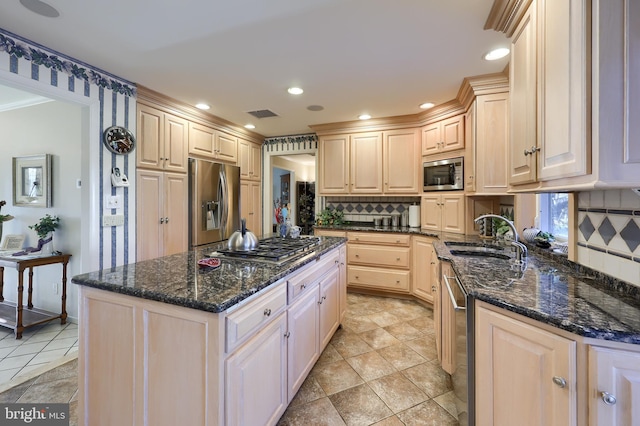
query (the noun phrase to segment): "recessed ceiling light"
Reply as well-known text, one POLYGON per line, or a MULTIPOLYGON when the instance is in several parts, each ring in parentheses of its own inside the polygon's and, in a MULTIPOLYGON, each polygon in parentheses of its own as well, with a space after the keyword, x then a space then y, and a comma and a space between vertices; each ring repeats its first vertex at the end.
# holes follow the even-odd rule
POLYGON ((209 110, 210 108, 211 107, 207 104, 203 103, 199 103, 195 105, 196 107, 197 108, 203 110, 209 110))
POLYGON ((306 108, 310 111, 314 111, 314 112, 318 111, 322 111, 324 108, 323 106, 319 105, 311 105, 306 108))
POLYGON ((429 109, 433 107, 434 107, 434 103, 430 102, 428 102, 421 104, 419 107, 422 109, 429 109))
POLYGON ((500 59, 506 56, 511 52, 508 48, 498 48, 489 52, 483 56, 484 59, 490 61, 500 59))
POLYGON ((371 115, 367 114, 362 114, 357 117, 361 120, 367 120, 371 119, 371 115))
POLYGON ((54 18, 59 17, 60 13, 53 7, 48 4, 43 2, 39 0, 20 0, 20 2, 24 7, 33 12, 39 15, 47 17, 54 18))
POLYGON ((248 129, 255 129, 256 126, 252 124, 246 124, 244 127, 248 129))
POLYGON ((292 87, 288 89, 288 93, 289 93, 293 95, 299 95, 303 93, 304 92, 303 89, 302 89, 298 87, 292 87))

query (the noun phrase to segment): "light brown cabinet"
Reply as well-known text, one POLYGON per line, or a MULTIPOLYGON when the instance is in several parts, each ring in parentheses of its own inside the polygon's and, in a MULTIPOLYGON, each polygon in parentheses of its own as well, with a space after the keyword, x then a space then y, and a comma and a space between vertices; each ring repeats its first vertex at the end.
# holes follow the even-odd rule
POLYGON ((412 294, 417 297, 434 305, 435 290, 436 282, 432 280, 434 276, 438 278, 434 270, 437 266, 437 256, 433 247, 433 243, 434 239, 428 237, 414 236, 412 240, 412 260, 413 264, 412 273, 412 294))
POLYGON ((464 132, 464 115, 459 115, 425 125, 422 129, 422 154, 423 156, 461 149, 465 147, 464 132))
POLYGON ((383 192, 386 194, 417 194, 420 190, 421 165, 419 160, 420 154, 420 137, 418 129, 404 129, 400 130, 388 131, 383 132, 383 177, 384 185, 383 192))
POLYGON ((475 106, 475 191, 477 195, 488 194, 492 195, 499 194, 506 194, 509 188, 508 172, 509 168, 508 156, 509 150, 508 144, 509 138, 509 92, 503 92, 477 96, 474 102, 475 106))
POLYGON ((421 227, 427 230, 457 233, 465 233, 465 228, 464 214, 465 212, 465 199, 463 193, 439 193, 436 192, 425 194, 421 197, 421 227))
POLYGON ((150 169, 175 172, 187 173, 188 129, 188 122, 181 118, 144 104, 137 103, 137 131, 136 164, 138 168, 150 169))
POLYGON ((262 203, 261 188, 261 183, 247 180, 240 180, 240 207, 241 217, 246 219, 246 223, 247 229, 251 230, 255 235, 262 235, 262 226, 261 207, 262 203))
POLYGON ((456 366, 457 352, 456 343, 457 332, 456 327, 462 324, 456 324, 455 310, 452 304, 451 297, 447 285, 452 285, 451 281, 455 280, 455 275, 449 262, 442 262, 440 276, 437 282, 439 287, 438 291, 439 301, 439 341, 439 359, 443 370, 450 374, 454 373, 456 366), (449 279, 449 284, 445 281, 449 279))
POLYGON ((349 143, 350 139, 349 135, 343 135, 333 135, 321 137, 318 146, 318 176, 319 182, 318 189, 318 193, 322 195, 339 194, 349 194, 349 143))
POLYGON ((189 154, 226 162, 236 164, 238 157, 238 141, 236 137, 226 134, 208 126, 192 122, 189 122, 189 154))
POLYGON ((261 150, 260 146, 251 142, 239 138, 238 143, 238 155, 239 159, 238 164, 240 168, 240 178, 243 180, 254 180, 261 181, 261 150))
POLYGON ((188 174, 162 172, 151 170, 139 169, 136 174, 137 184, 137 198, 136 202, 137 214, 136 228, 137 254, 137 261, 145 260, 187 251, 188 247, 188 174))
POLYGON ((520 424, 535 425, 577 425, 576 342, 554 334, 482 306, 478 306, 475 312, 475 344, 476 424, 480 426, 520 424))
POLYGON ((350 181, 349 192, 352 194, 381 194, 383 190, 382 134, 378 132, 356 134, 350 135, 350 181))

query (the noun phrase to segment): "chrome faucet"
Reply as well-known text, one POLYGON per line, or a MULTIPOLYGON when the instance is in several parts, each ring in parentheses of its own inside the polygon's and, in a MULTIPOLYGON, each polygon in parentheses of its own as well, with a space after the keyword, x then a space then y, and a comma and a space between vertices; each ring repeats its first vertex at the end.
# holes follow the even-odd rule
POLYGON ((527 256, 528 250, 526 246, 523 243, 519 242, 518 234, 514 223, 510 221, 502 216, 497 215, 493 214, 485 214, 487 215, 482 215, 475 219, 474 222, 478 223, 486 218, 495 218, 503 220, 511 229, 513 233, 514 241, 510 244, 516 248, 516 261, 521 263, 523 258, 527 256))

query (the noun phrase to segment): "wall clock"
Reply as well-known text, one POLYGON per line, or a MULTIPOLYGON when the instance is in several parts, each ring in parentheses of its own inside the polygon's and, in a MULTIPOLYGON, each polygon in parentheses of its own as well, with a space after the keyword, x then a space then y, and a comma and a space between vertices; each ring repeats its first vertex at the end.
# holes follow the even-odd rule
POLYGON ((135 137, 131 131, 121 126, 111 126, 104 131, 103 137, 103 141, 108 150, 116 154, 129 154, 135 147, 135 137))

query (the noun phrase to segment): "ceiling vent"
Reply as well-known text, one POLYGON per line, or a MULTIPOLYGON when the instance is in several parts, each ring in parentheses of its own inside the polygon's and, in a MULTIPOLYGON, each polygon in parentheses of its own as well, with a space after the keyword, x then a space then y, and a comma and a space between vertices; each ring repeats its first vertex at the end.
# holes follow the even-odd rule
POLYGON ((262 109, 264 110, 260 110, 250 111, 247 113, 259 119, 265 118, 276 117, 279 115, 267 109, 262 109))

